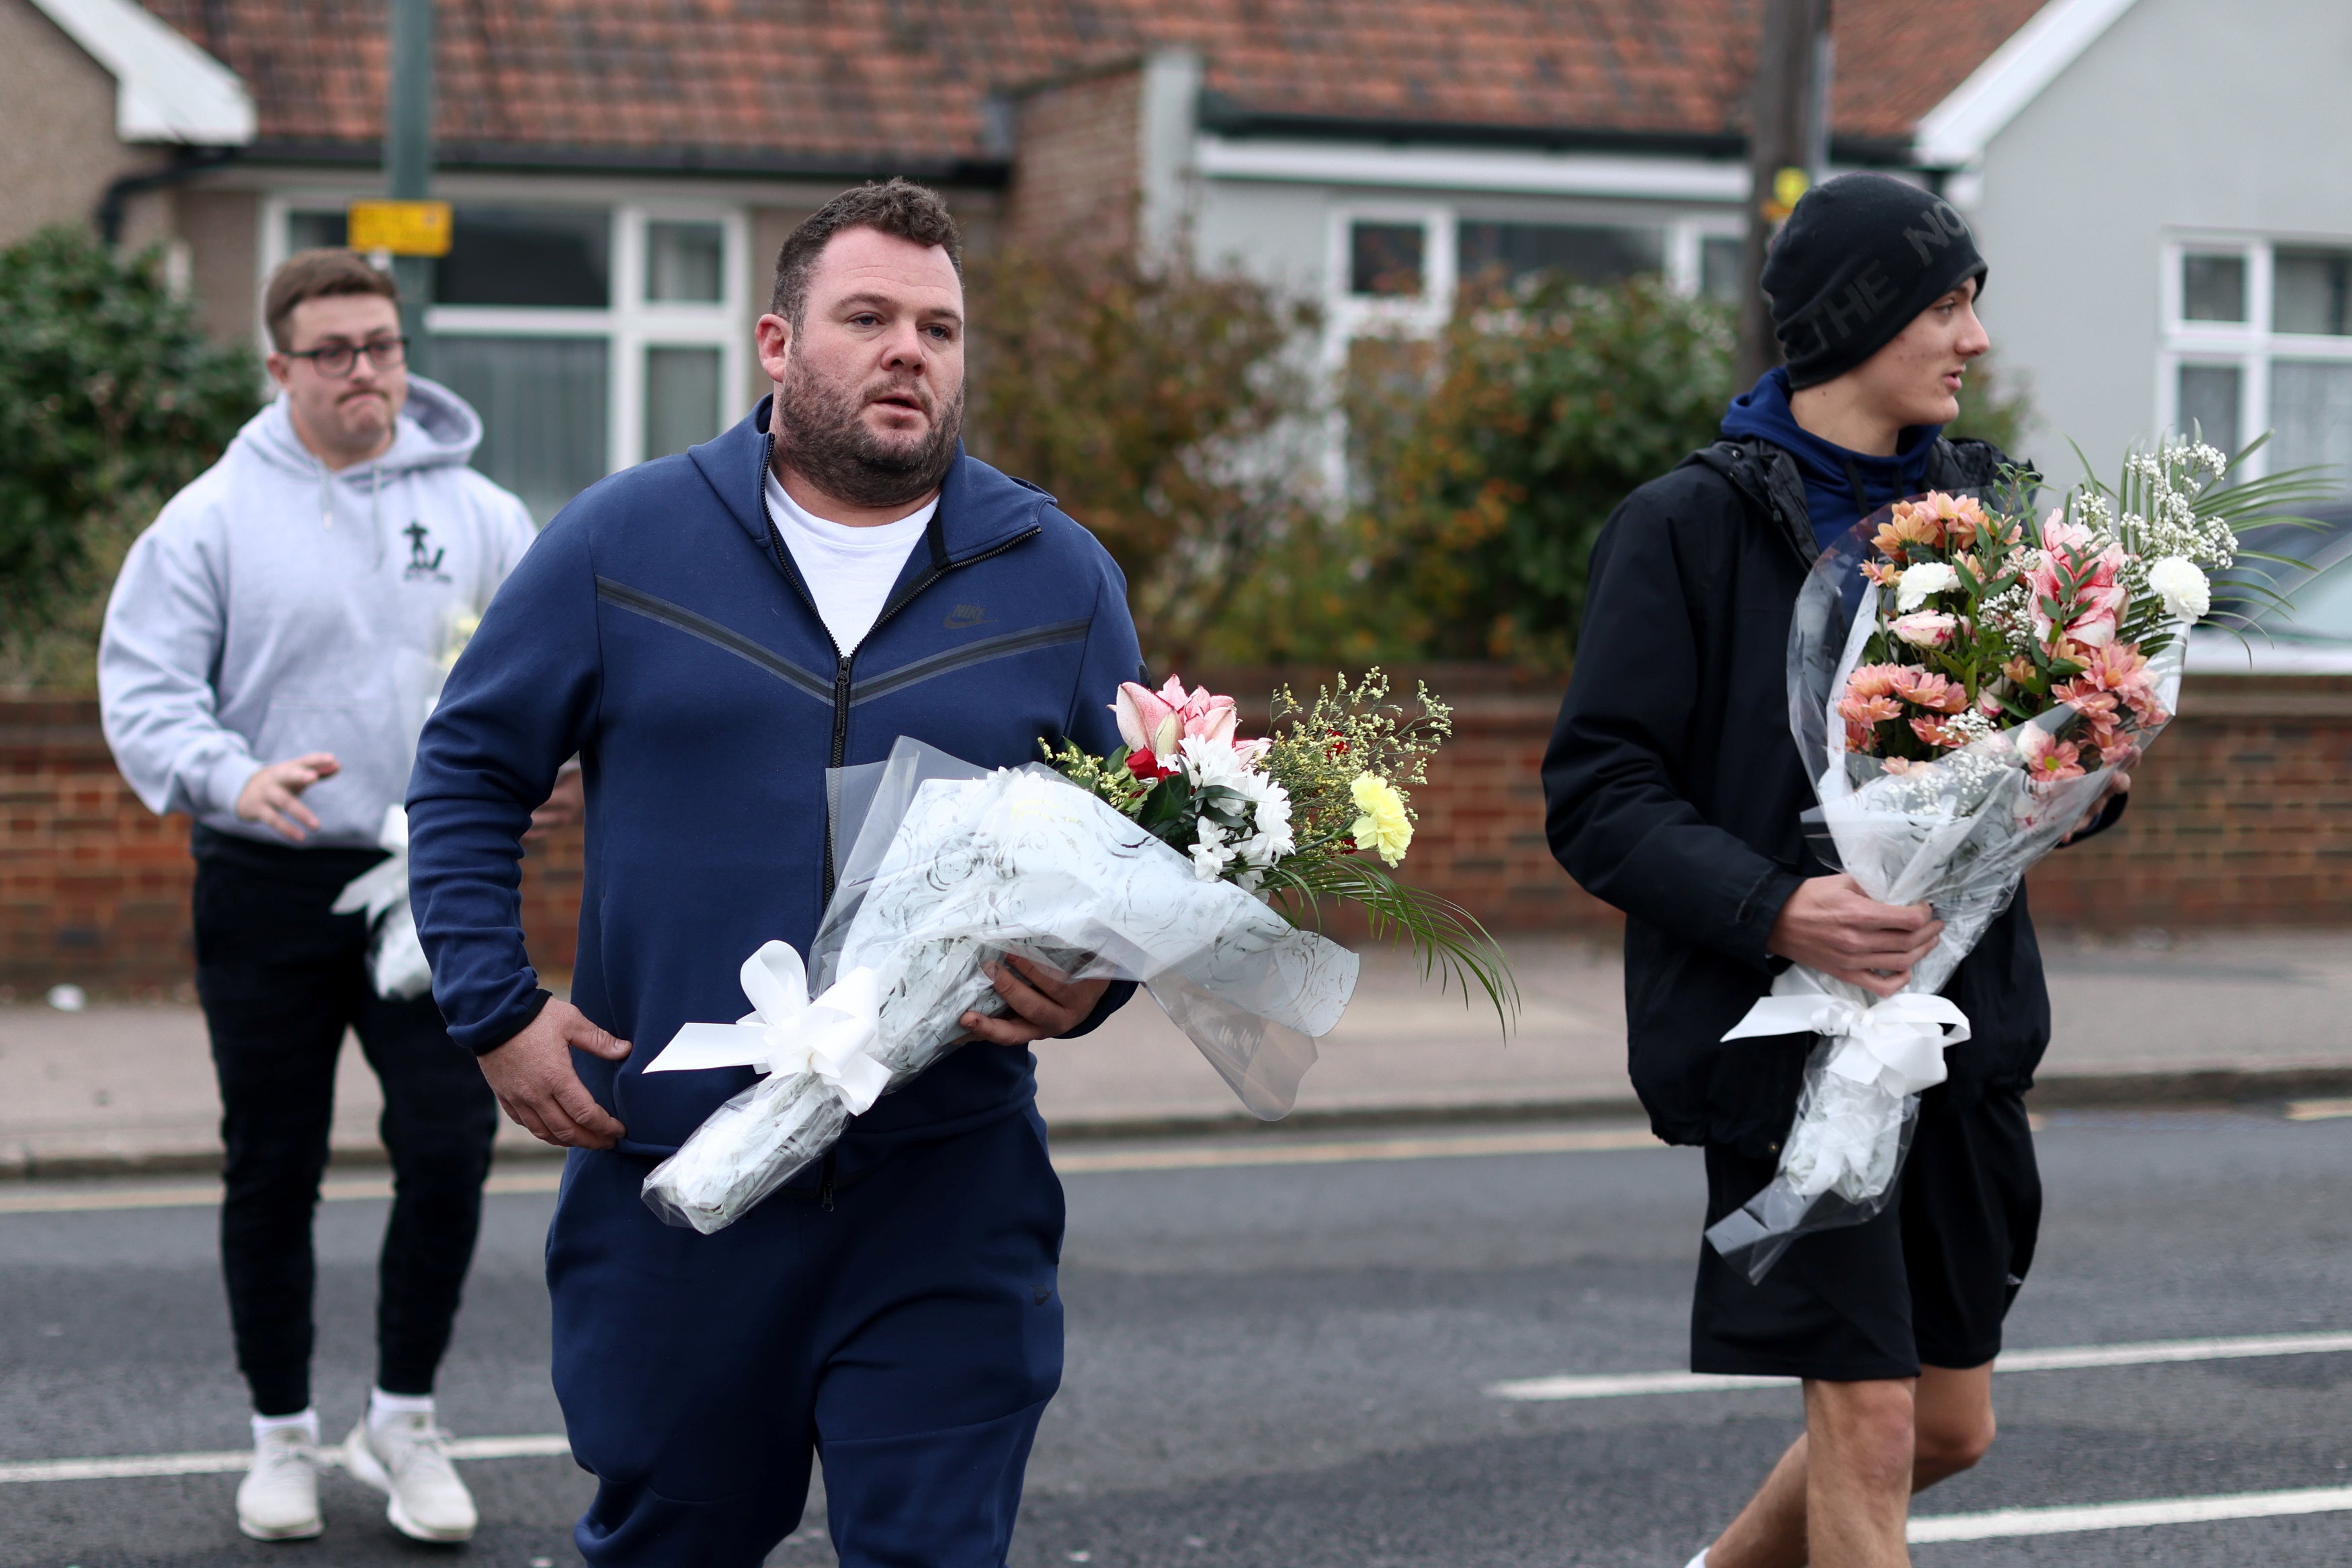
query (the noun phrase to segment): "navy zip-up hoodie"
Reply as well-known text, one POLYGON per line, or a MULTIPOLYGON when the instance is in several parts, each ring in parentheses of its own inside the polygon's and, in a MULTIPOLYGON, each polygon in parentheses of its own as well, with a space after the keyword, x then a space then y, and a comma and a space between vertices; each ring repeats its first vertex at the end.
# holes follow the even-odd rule
MULTIPOLYGON (((412 904, 450 1034, 477 1052, 498 1046, 530 1022, 544 1001, 520 927, 518 841, 567 757, 582 758, 588 806, 585 870, 572 1000, 593 1021, 635 1046, 620 1064, 574 1051, 584 1083, 627 1130, 623 1152, 665 1155, 754 1075, 747 1068, 643 1075, 643 1068, 686 1021, 731 1021, 749 1009, 737 976, 745 957, 770 938, 806 952, 830 887, 825 769, 882 759, 903 734, 983 767, 1018 766, 1064 737, 1099 755, 1117 747, 1114 694, 1143 667, 1119 570, 1101 545, 1041 491, 961 454, 944 482, 940 506, 873 629, 852 655, 839 655, 765 507, 769 399, 712 443, 612 476, 563 508, 500 590, 455 669, 422 738, 408 798, 412 904)), ((1017 1111, 1034 1096, 1034 1058, 1025 1051, 981 1044, 961 1050, 856 1120, 843 1145, 845 1167, 911 1136, 936 1137, 1017 1111)), ((1086 1029, 1132 994, 1116 986, 1086 1029)))
POLYGON ((1722 434, 1734 442, 1757 438, 1771 444, 1792 457, 1804 487, 1810 521, 1819 549, 1826 550, 1871 511, 1927 490, 1928 473, 1942 425, 1913 426, 1902 431, 1895 455, 1882 455, 1854 452, 1811 434, 1796 422, 1790 404, 1790 379, 1785 366, 1768 370, 1750 391, 1735 397, 1720 426, 1722 434))

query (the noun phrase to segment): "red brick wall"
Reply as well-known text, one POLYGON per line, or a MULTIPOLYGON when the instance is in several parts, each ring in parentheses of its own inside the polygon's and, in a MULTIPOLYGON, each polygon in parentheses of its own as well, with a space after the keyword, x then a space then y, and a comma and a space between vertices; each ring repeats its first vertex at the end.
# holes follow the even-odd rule
MULTIPOLYGON (((189 821, 150 813, 119 775, 100 730, 96 704, 80 701, 0 700, 0 999, 26 997, 65 979, 116 995, 191 995, 193 965, 188 904, 194 869, 186 850, 189 821)), ((525 861, 524 918, 535 958, 551 968, 567 970, 572 960, 580 877, 581 837, 575 829, 534 846, 525 861)))
POLYGON ((2129 811, 2116 831, 2045 859, 2028 877, 2032 908, 2042 923, 2110 928, 2291 924, 2352 925, 2352 677, 2208 677, 2186 683, 2180 713, 2136 771, 2129 811))
MULTIPOLYGON (((2352 678, 2206 678, 2189 683, 2181 716, 2139 768, 2126 828, 2045 861, 2030 878, 2033 909, 2046 925, 2352 925, 2352 678)), ((0 702, 0 985, 23 997, 62 979, 114 992, 170 994, 188 985, 186 821, 151 816, 117 776, 87 702, 0 702)), ((1498 928, 1609 927, 1617 917, 1560 874, 1544 845, 1538 767, 1558 703, 1551 683, 1496 670, 1432 670, 1431 685, 1457 703, 1456 735, 1415 797, 1423 821, 1406 872, 1414 882, 1456 899, 1498 928)), ((581 836, 572 831, 533 848, 525 863, 524 917, 535 961, 555 972, 571 967, 581 873, 581 836)), ((1263 672, 1204 677, 1241 696, 1256 724, 1271 681, 1263 672)))
POLYGON ((1130 65, 1034 89, 1022 97, 1017 106, 1016 156, 1006 206, 1005 238, 1015 246, 1034 250, 1074 244, 1112 252, 1127 250, 1136 242, 1135 222, 1139 197, 1142 76, 1139 66, 1130 65))

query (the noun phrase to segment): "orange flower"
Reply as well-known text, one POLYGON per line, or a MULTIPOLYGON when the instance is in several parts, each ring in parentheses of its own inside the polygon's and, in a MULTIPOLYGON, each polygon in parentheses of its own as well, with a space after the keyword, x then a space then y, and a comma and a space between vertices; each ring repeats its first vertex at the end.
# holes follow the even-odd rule
POLYGON ((1932 549, 1942 543, 1943 532, 1934 514, 1920 503, 1898 502, 1892 509, 1889 522, 1881 525, 1872 542, 1884 554, 1899 561, 1908 561, 1911 549, 1932 549))
POLYGON ((1893 584, 1900 576, 1900 569, 1892 562, 1873 560, 1863 563, 1861 570, 1866 580, 1875 585, 1883 587, 1893 584))
POLYGON ((2119 715, 2111 707, 2095 713, 2086 714, 2086 736, 2089 743, 2104 756, 2110 756, 2126 744, 2128 732, 2123 727, 2119 715))
POLYGON ((1890 663, 1859 665, 1850 674, 1847 685, 1847 695, 1853 697, 1870 697, 1894 695, 1901 682, 1911 673, 1908 667, 1890 663))
POLYGON ((2085 770, 2079 763, 2081 748, 2075 743, 2060 741, 2049 731, 2037 725, 2029 725, 2019 733, 2019 747, 2029 778, 2035 782, 2050 783, 2084 776, 2085 770))
POLYGON ((1974 497, 1951 496, 1941 492, 1930 492, 1917 506, 1933 518, 1948 543, 1958 546, 1970 542, 1987 529, 1987 519, 1979 503, 1974 497))
POLYGON ((1956 749, 1967 744, 1967 737, 1953 727, 1944 718, 1915 717, 1908 722, 1914 733, 1924 744, 1942 749, 1956 749))
POLYGON ((1874 727, 1849 720, 1846 725, 1846 750, 1851 753, 1868 754, 1874 751, 1877 744, 1874 727))
POLYGON ((1895 695, 1916 706, 1946 715, 1957 714, 1968 705, 1965 689, 1943 675, 1922 670, 1906 669, 1895 686, 1895 695))
POLYGON ((1839 703, 1839 712, 1849 723, 1870 726, 1900 716, 1902 709, 1899 703, 1894 697, 1884 695, 1864 697, 1849 695, 1839 703))
POLYGON ((2025 690, 2034 674, 2034 667, 2030 658, 2020 655, 2004 663, 2000 667, 2001 673, 2016 686, 2025 690))
POLYGON ((2082 680, 2096 690, 2121 693, 2147 685, 2147 662, 2135 644, 2110 643, 2085 650, 2079 657, 2084 665, 2082 680))

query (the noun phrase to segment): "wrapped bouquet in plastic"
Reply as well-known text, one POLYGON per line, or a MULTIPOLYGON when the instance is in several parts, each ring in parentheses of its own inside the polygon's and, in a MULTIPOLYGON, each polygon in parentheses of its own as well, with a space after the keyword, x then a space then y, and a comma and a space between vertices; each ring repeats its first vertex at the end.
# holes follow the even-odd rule
POLYGON ((688 1024, 646 1071, 752 1065, 766 1076, 717 1110, 643 1185, 646 1202, 667 1220, 709 1233, 729 1225, 821 1155, 879 1095, 911 1080, 964 1041, 963 1015, 995 1001, 986 966, 1015 954, 1073 977, 1139 981, 1211 1062, 1247 1109, 1267 1121, 1287 1114, 1320 1038, 1337 1024, 1357 982, 1358 956, 1302 923, 1318 897, 1338 896, 1364 907, 1376 931, 1406 934, 1429 968, 1485 989, 1502 1012, 1516 998, 1501 954, 1467 915, 1356 861, 1360 850, 1395 864, 1412 837, 1410 809, 1402 790, 1367 766, 1387 766, 1411 782, 1444 732, 1444 710, 1425 698, 1422 720, 1401 723, 1362 687, 1303 711, 1284 737, 1238 741, 1232 699, 1127 686, 1118 711, 1129 746, 1104 758, 1066 747, 1045 764, 987 771, 903 737, 885 762, 828 774, 835 844, 848 847, 808 959, 772 941, 746 960, 740 977, 754 1010, 735 1024, 688 1024))
POLYGON ((1888 1202, 1906 1153, 1918 1094, 1946 1079, 1945 1050, 1969 1038, 1969 1021, 1939 991, 2012 896, 2026 870, 2093 817, 2114 782, 2159 734, 2176 707, 2187 630, 2210 611, 2209 571, 2233 564, 2238 528, 2279 520, 2274 508, 2306 497, 2302 476, 2218 486, 2231 461, 2204 444, 2170 444, 2128 458, 2121 488, 2085 485, 2037 521, 2023 506, 2025 475, 2006 496, 1927 495, 1876 513, 1818 559, 1794 609, 1788 663, 1792 732, 1822 801, 1806 818, 1865 894, 1887 904, 1929 904, 1944 929, 1901 993, 1887 998, 1796 965, 1723 1038, 1818 1035, 1774 1181, 1706 1232, 1719 1253, 1759 1280, 1801 1234, 1867 1220, 1888 1202))
MULTIPOLYGON (((377 843, 390 857, 346 884, 331 905, 331 914, 362 914, 370 929, 369 973, 373 988, 385 999, 404 1000, 425 995, 431 985, 430 966, 418 937, 408 896, 407 821, 403 805, 388 806, 377 843)), ((451 668, 478 624, 479 615, 467 613, 453 621, 444 636, 442 655, 436 661, 407 648, 394 650, 391 671, 398 716, 411 753, 438 699, 451 668)))

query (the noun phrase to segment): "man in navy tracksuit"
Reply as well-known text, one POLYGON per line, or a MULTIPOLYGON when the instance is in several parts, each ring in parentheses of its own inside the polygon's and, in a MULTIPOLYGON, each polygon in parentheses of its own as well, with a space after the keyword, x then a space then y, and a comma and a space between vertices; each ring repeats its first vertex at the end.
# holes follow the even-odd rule
POLYGON ((933 194, 898 181, 849 193, 811 218, 783 246, 759 347, 776 394, 712 443, 606 479, 560 513, 490 606, 424 737, 409 798, 413 899, 452 1037, 475 1051, 507 1112, 546 1141, 572 1146, 548 1246, 555 1381, 576 1457, 602 1483, 574 1534, 589 1563, 751 1568, 800 1521, 813 1448, 824 1465, 830 1526, 845 1568, 1002 1568, 1032 1436, 1061 1375, 1063 1322, 1055 1280, 1064 1207, 1035 1112, 1031 1040, 1091 1029, 1132 991, 1031 970, 996 975, 1005 1016, 966 1015, 974 1041, 859 1118, 823 1164, 715 1236, 665 1226, 640 1200, 643 1178, 718 1106, 753 1081, 748 1068, 642 1074, 679 1025, 740 1016, 740 964, 772 937, 806 951, 832 883, 824 770, 882 758, 903 734, 982 766, 1017 766, 1065 736, 1099 753, 1118 744, 1108 704, 1142 664, 1119 571, 1100 546, 1041 492, 961 455, 962 301, 955 227, 933 194), (517 842, 566 758, 584 766, 589 844, 572 1002, 541 989, 519 929, 517 842))

